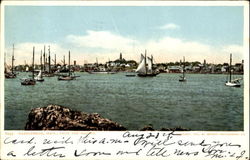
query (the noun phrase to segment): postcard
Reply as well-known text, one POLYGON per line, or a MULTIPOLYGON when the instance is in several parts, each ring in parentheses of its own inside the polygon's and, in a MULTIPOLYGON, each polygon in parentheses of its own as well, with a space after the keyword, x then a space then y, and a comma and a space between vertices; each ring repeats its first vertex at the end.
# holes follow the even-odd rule
POLYGON ((202 1, 143 1, 65 1, 61 2, 53 1, 4 1, 1 6, 1 124, 0 156, 2 160, 17 159, 158 159, 210 159, 249 160, 249 3, 242 1, 216 1, 212 2, 202 1))

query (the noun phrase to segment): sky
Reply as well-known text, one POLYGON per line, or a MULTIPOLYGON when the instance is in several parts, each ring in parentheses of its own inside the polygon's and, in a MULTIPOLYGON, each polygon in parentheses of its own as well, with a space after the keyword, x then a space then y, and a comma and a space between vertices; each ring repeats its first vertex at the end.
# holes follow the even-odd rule
POLYGON ((175 62, 180 60, 184 56, 187 61, 198 61, 203 62, 205 58, 208 63, 223 63, 229 61, 229 54, 232 53, 234 62, 240 62, 244 58, 243 53, 243 6, 5 6, 4 24, 6 61, 11 61, 12 45, 15 44, 15 52, 16 64, 31 63, 33 46, 35 46, 35 63, 39 63, 41 51, 46 45, 46 52, 47 54, 49 45, 51 54, 53 60, 55 53, 57 57, 57 62, 62 60, 64 55, 67 58, 69 49, 71 53, 71 61, 76 60, 77 64, 94 63, 97 57, 99 62, 118 59, 121 52, 126 60, 134 60, 139 61, 141 53, 144 53, 147 49, 147 55, 153 55, 155 63, 175 62))

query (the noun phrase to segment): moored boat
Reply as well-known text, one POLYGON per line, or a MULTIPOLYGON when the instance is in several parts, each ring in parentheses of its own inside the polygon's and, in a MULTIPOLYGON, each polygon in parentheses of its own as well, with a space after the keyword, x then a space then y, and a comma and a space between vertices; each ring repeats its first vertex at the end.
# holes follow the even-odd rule
POLYGON ((5 78, 8 79, 16 78, 16 74, 9 73, 5 73, 5 78))
POLYGON ((26 78, 22 79, 21 84, 22 85, 35 85, 36 84, 36 80, 34 78, 34 59, 35 47, 33 47, 33 52, 32 67, 32 78, 26 78))
POLYGON ((38 74, 35 78, 36 81, 43 82, 44 80, 42 72, 42 52, 41 50, 40 64, 40 70, 38 74))
POLYGON ((241 85, 239 80, 243 79, 242 78, 232 79, 232 54, 230 54, 230 59, 229 70, 228 68, 229 72, 229 79, 225 84, 226 86, 233 87, 240 87, 241 85))
POLYGON ((76 77, 70 76, 62 75, 58 77, 58 80, 72 80, 76 79, 76 77))
POLYGON ((31 78, 25 78, 27 79, 22 79, 21 84, 24 85, 35 85, 36 84, 36 80, 31 78))
POLYGON ((69 66, 68 64, 69 68, 68 75, 60 75, 58 76, 58 80, 63 80, 67 81, 77 79, 75 78, 80 76, 73 76, 71 72, 70 65, 70 50, 69 52, 69 66))
POLYGON ((137 75, 132 73, 128 73, 124 76, 129 77, 135 77, 137 75))
POLYGON ((42 75, 42 70, 40 70, 39 73, 35 78, 36 81, 43 82, 44 80, 43 76, 42 75))
POLYGON ((179 82, 186 82, 185 69, 185 57, 183 57, 183 62, 182 73, 184 74, 180 76, 179 82))
POLYGON ((141 54, 141 61, 136 70, 137 74, 137 76, 142 77, 153 77, 158 75, 160 73, 158 72, 157 71, 153 69, 153 56, 150 57, 152 58, 146 57, 146 50, 145 52, 145 56, 141 54))
POLYGON ((12 60, 11 71, 8 71, 7 66, 5 61, 5 78, 10 79, 16 78, 16 73, 14 71, 14 59, 15 61, 14 56, 14 43, 13 45, 12 60))

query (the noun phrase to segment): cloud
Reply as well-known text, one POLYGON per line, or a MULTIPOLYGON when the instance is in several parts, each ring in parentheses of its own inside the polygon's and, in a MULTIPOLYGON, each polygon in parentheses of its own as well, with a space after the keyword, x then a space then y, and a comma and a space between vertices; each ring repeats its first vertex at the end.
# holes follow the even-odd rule
MULTIPOLYGON (((14 52, 15 58, 15 64, 24 64, 24 63, 28 64, 32 64, 33 46, 35 47, 35 64, 40 64, 40 61, 41 51, 43 54, 44 50, 44 44, 45 46, 45 50, 47 55, 48 53, 48 46, 50 46, 51 60, 54 59, 55 53, 57 56, 57 60, 62 59, 62 58, 64 54, 68 54, 68 50, 65 49, 58 44, 54 43, 40 43, 27 42, 23 43, 15 44, 15 48, 14 52)), ((9 65, 11 63, 12 47, 8 48, 6 48, 6 61, 9 65)), ((53 63, 52 61, 51 63, 53 63)))
POLYGON ((79 47, 88 47, 92 48, 109 49, 116 49, 120 50, 131 47, 133 43, 137 43, 136 41, 130 38, 125 37, 118 35, 115 34, 108 31, 96 31, 88 30, 86 35, 81 36, 71 35, 67 36, 67 38, 66 38, 68 42, 79 47))
POLYGON ((172 23, 169 23, 164 25, 160 27, 159 28, 159 29, 166 30, 171 30, 180 29, 180 26, 176 24, 172 23))
POLYGON ((229 63, 229 54, 232 53, 232 57, 233 63, 238 63, 242 61, 244 57, 243 54, 243 46, 237 45, 225 45, 227 46, 223 46, 221 49, 221 50, 225 55, 226 53, 226 57, 228 60, 229 63))
POLYGON ((243 52, 243 47, 238 45, 225 45, 227 46, 223 46, 222 51, 225 52, 230 53, 234 53, 238 54, 243 52))
POLYGON ((229 54, 233 52, 233 63, 240 63, 243 58, 243 46, 239 45, 235 45, 217 46, 213 46, 205 43, 183 39, 176 38, 170 37, 165 37, 157 41, 152 40, 143 45, 147 47, 148 51, 149 54, 153 54, 156 62, 171 62, 179 61, 184 55, 187 62, 188 61, 198 61, 203 62, 204 58, 208 63, 221 63, 228 62, 229 60, 229 54))
MULTIPOLYGON (((243 58, 243 46, 235 44, 223 46, 213 46, 202 42, 172 37, 164 37, 157 39, 149 39, 146 41, 141 41, 137 39, 118 35, 109 31, 88 31, 86 35, 70 35, 65 38, 66 40, 63 45, 55 43, 30 43, 32 42, 23 43, 16 45, 15 55, 17 63, 24 64, 24 60, 31 65, 32 51, 32 47, 35 46, 36 50, 35 62, 39 63, 40 54, 43 49, 44 44, 47 46, 46 50, 47 54, 48 44, 51 46, 51 55, 54 60, 54 54, 57 54, 57 62, 62 61, 64 54, 67 62, 69 49, 71 52, 71 61, 76 60, 78 64, 82 64, 85 62, 94 63, 98 57, 98 62, 104 63, 109 60, 117 60, 121 51, 124 58, 128 60, 134 60, 139 61, 141 53, 144 53, 146 48, 148 55, 153 55, 156 63, 179 61, 184 55, 187 61, 198 61, 203 62, 204 58, 209 63, 223 63, 229 61, 229 54, 233 52, 233 62, 236 63, 240 62, 243 58)), ((7 50, 9 63, 12 50, 11 47, 7 50)))
POLYGON ((185 56, 187 60, 202 60, 210 55, 211 55, 212 50, 210 46, 208 45, 193 41, 189 41, 181 39, 169 37, 165 37, 157 41, 151 41, 146 44, 146 45, 152 52, 155 56, 154 56, 157 61, 164 61, 168 62, 173 61, 179 61, 180 58, 181 60, 183 56, 185 56))

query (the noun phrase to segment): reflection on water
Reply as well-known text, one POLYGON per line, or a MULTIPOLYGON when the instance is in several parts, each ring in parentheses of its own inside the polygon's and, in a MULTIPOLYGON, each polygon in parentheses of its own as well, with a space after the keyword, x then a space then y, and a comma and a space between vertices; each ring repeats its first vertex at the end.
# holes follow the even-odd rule
POLYGON ((240 88, 231 88, 224 85, 226 79, 226 75, 198 74, 187 74, 187 82, 178 82, 179 74, 161 74, 156 77, 150 78, 130 77, 126 77, 124 73, 120 73, 112 75, 99 75, 84 73, 77 73, 81 76, 73 81, 58 81, 56 77, 45 77, 45 81, 33 86, 21 86, 19 78, 27 77, 27 73, 20 73, 17 79, 5 79, 5 129, 18 130, 23 130, 30 110, 35 107, 42 107, 51 104, 56 104, 65 106, 77 110, 91 113, 95 112, 99 113, 104 117, 115 121, 121 124, 130 130, 137 130, 141 128, 145 125, 152 124, 155 129, 159 129, 163 127, 173 127, 180 126, 194 130, 202 130, 206 131, 215 130, 243 130, 243 86, 240 88))

